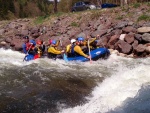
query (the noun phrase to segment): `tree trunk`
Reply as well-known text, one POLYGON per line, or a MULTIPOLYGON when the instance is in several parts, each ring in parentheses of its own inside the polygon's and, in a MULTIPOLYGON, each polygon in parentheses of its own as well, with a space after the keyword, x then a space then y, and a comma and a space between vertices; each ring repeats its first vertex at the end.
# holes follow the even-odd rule
POLYGON ((57 13, 57 2, 58 4, 57 0, 54 0, 54 13, 57 13))
POLYGON ((125 0, 121 0, 120 5, 122 8, 124 6, 125 0))
POLYGON ((97 3, 100 8, 101 8, 102 2, 102 0, 97 0, 97 3))

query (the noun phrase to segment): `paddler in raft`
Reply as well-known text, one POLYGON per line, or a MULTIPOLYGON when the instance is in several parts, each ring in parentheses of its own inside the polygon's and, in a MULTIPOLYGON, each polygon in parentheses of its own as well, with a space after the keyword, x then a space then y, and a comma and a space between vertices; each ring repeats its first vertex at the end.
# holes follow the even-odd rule
POLYGON ((84 38, 83 37, 79 37, 79 38, 76 39, 78 40, 71 40, 72 42, 71 41, 72 45, 71 47, 70 45, 70 56, 73 57, 80 56, 84 56, 86 58, 90 59, 90 56, 86 55, 83 51, 81 47, 84 45, 83 41, 84 43, 84 38))
POLYGON ((61 59, 63 58, 62 55, 63 52, 64 54, 64 50, 58 50, 57 46, 58 48, 58 42, 56 40, 52 40, 50 45, 47 51, 47 54, 48 58, 51 58, 55 60, 58 58, 61 59))

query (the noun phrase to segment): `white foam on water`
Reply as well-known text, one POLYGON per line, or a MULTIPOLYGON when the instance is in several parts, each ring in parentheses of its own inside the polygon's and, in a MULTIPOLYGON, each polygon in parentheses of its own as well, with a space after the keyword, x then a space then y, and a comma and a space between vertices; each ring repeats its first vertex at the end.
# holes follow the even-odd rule
POLYGON ((93 90, 90 97, 86 97, 88 101, 87 103, 83 105, 79 105, 73 108, 66 108, 68 109, 59 108, 61 109, 60 113, 105 113, 115 109, 117 107, 121 106, 122 103, 129 97, 133 97, 137 94, 139 90, 142 86, 144 84, 150 83, 150 68, 149 64, 150 60, 149 58, 145 59, 140 59, 140 61, 132 59, 123 58, 119 56, 117 60, 120 61, 120 65, 118 61, 118 65, 117 70, 112 76, 106 78, 102 83, 98 83, 98 84, 93 90), (128 61, 132 64, 133 63, 134 65, 135 66, 130 68, 122 63, 121 64, 122 60, 124 60, 128 61))
MULTIPOLYGON (((128 97, 134 97, 143 84, 150 82, 150 58, 140 59, 125 58, 114 55, 111 55, 109 59, 107 60, 99 60, 95 62, 94 61, 90 64, 89 62, 82 63, 84 62, 79 63, 73 62, 66 63, 65 61, 61 60, 57 60, 55 61, 47 58, 39 59, 28 62, 23 62, 23 59, 25 55, 21 53, 15 51, 9 50, 0 49, 0 53, 1 57, 0 62, 1 66, 4 66, 9 67, 10 65, 14 66, 20 66, 22 67, 27 65, 31 65, 35 63, 42 67, 46 69, 49 69, 54 68, 61 72, 65 70, 72 70, 72 72, 77 72, 76 76, 80 75, 85 76, 97 76, 101 77, 104 75, 101 73, 109 70, 111 75, 105 75, 105 79, 102 83, 98 83, 98 85, 94 88, 89 97, 84 97, 87 98, 88 102, 83 105, 79 105, 73 108, 67 108, 69 109, 61 108, 60 112, 63 113, 105 113, 110 111, 121 105, 128 97), (81 75, 84 74, 86 75, 81 75)), ((47 78, 42 78, 45 79, 47 78)), ((62 106, 64 105, 59 105, 62 106)))

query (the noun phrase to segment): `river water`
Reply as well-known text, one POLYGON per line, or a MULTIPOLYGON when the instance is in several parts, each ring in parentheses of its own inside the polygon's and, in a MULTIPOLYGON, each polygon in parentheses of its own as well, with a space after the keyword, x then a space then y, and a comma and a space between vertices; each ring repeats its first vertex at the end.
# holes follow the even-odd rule
POLYGON ((62 60, 58 60, 54 61, 50 59, 44 58, 28 62, 23 62, 24 54, 10 50, 0 49, 0 109, 0 113, 150 113, 150 58, 143 58, 139 59, 125 58, 113 54, 106 60, 101 59, 92 63, 88 62, 83 63, 79 62, 71 62, 67 63, 62 60))

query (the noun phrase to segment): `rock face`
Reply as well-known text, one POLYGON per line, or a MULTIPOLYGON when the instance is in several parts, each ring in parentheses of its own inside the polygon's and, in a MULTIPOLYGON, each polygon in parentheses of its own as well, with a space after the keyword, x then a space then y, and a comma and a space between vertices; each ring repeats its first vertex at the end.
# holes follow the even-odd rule
POLYGON ((60 37, 63 43, 63 47, 70 43, 70 39, 79 37, 80 36, 86 38, 87 35, 92 37, 90 38, 93 38, 97 36, 97 35, 101 36, 97 39, 98 41, 98 45, 101 47, 108 47, 106 48, 111 49, 118 50, 121 54, 119 55, 125 56, 129 55, 131 56, 140 57, 144 57, 149 56, 150 52, 150 28, 149 24, 145 22, 141 23, 135 23, 129 19, 117 20, 113 19, 113 17, 110 17, 107 13, 100 16, 96 19, 92 20, 92 19, 87 20, 86 18, 89 18, 88 14, 84 13, 82 14, 84 15, 79 18, 78 16, 62 16, 58 17, 50 24, 35 26, 28 26, 31 24, 32 20, 28 19, 19 19, 11 22, 6 25, 2 28, 0 28, 0 36, 3 36, 3 38, 0 37, 0 47, 9 48, 9 47, 13 49, 18 51, 22 51, 22 43, 23 45, 22 37, 26 35, 36 40, 40 39, 43 40, 47 45, 49 39, 55 39, 59 41, 60 37))

